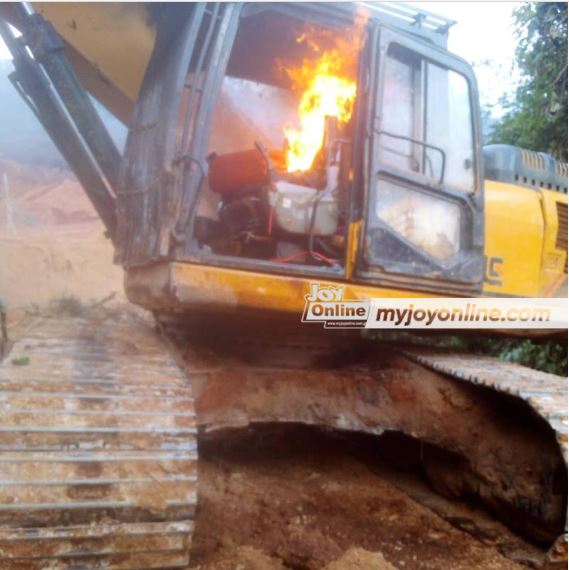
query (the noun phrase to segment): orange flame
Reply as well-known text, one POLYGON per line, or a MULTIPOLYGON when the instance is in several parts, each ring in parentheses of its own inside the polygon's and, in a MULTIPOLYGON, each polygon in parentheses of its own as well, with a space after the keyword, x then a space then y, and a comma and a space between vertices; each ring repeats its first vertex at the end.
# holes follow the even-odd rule
POLYGON ((357 91, 356 82, 348 77, 348 69, 352 70, 355 57, 353 43, 349 47, 346 41, 337 40, 335 49, 323 52, 315 40, 305 33, 296 41, 301 42, 306 41, 311 49, 321 56, 315 60, 305 60, 301 68, 285 70, 293 83, 293 89, 302 90, 298 113, 300 128, 285 127, 284 132, 288 142, 286 158, 288 172, 309 170, 318 152, 322 145, 325 127, 325 120, 327 116, 337 117, 340 125, 346 124, 350 120, 357 91))

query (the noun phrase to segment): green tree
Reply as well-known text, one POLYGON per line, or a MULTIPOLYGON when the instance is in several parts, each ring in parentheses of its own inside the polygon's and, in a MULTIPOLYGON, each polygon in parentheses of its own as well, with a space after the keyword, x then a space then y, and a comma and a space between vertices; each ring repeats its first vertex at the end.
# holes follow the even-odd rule
POLYGON ((529 2, 522 4, 513 11, 518 42, 516 53, 516 62, 521 74, 521 78, 513 96, 504 96, 501 102, 506 109, 506 113, 494 127, 490 137, 490 142, 511 144, 536 151, 551 153, 560 160, 567 161, 567 123, 568 119, 567 100, 568 95, 567 54, 568 28, 567 22, 568 6, 566 2, 529 2))

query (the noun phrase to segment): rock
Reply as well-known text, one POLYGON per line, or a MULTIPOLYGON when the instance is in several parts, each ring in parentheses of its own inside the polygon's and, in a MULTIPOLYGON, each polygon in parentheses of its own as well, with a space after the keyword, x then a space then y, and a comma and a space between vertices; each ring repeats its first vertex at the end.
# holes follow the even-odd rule
POLYGON ((205 564, 196 566, 194 570, 286 570, 280 560, 270 557, 261 551, 249 546, 243 546, 236 548, 222 550, 212 561, 205 564))
POLYGON ((324 570, 396 570, 394 566, 387 561, 380 552, 370 552, 360 548, 352 548, 344 553, 339 559, 327 565, 324 570))

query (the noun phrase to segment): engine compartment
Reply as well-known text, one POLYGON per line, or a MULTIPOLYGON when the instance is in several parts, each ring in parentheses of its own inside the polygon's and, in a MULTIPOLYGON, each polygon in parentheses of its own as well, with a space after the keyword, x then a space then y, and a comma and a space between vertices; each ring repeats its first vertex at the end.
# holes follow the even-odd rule
POLYGON ((258 140, 251 149, 221 154, 214 152, 208 156, 207 188, 217 203, 217 218, 198 216, 196 226, 196 238, 201 247, 209 248, 213 254, 229 255, 285 263, 295 263, 324 266, 336 266, 342 264, 345 239, 351 144, 349 136, 350 125, 340 125, 336 117, 327 116, 322 144, 309 170, 288 172, 286 168, 286 149, 267 148, 258 140))

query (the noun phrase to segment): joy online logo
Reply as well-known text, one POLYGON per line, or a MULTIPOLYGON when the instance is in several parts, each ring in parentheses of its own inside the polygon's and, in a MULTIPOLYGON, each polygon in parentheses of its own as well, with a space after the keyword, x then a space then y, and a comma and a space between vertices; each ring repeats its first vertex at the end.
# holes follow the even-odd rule
POLYGON ((325 328, 363 328, 367 321, 370 308, 370 301, 350 300, 344 300, 344 286, 324 285, 317 283, 311 283, 310 292, 305 295, 305 304, 302 322, 322 323, 325 328))

